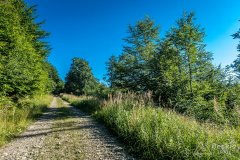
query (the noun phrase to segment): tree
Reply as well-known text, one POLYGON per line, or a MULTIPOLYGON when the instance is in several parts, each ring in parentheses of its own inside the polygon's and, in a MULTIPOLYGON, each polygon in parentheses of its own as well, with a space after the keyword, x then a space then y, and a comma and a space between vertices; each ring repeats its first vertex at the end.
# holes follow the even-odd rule
POLYGON ((76 95, 87 95, 92 94, 94 93, 96 88, 97 82, 93 75, 90 67, 89 66, 88 62, 83 59, 79 58, 73 58, 72 61, 72 63, 69 71, 66 77, 65 90, 68 93, 72 93, 76 95))
POLYGON ((188 108, 192 106, 196 103, 208 103, 209 100, 213 100, 215 96, 218 96, 217 89, 218 84, 222 81, 216 81, 216 70, 212 63, 212 53, 206 51, 205 46, 206 46, 203 42, 204 34, 203 30, 199 25, 195 24, 195 18, 193 13, 185 13, 182 18, 177 21, 177 26, 170 29, 165 38, 161 42, 159 46, 158 52, 155 53, 151 62, 151 66, 150 68, 153 85, 156 87, 152 90, 154 94, 155 99, 159 101, 161 106, 171 107, 181 112, 186 112, 188 108))
MULTIPOLYGON (((240 39, 240 28, 236 33, 232 35, 234 39, 240 39)), ((240 41, 237 47, 238 51, 240 51, 240 41)))
POLYGON ((151 62, 151 74, 153 78, 151 78, 152 80, 152 85, 155 87, 152 90, 154 94, 155 99, 158 100, 161 106, 173 107, 172 101, 177 97, 180 96, 180 91, 185 91, 181 88, 185 86, 185 81, 182 80, 180 76, 181 76, 180 71, 181 58, 179 54, 178 55, 178 50, 174 48, 172 42, 168 40, 170 39, 165 38, 161 43, 159 47, 159 51, 154 54, 154 57, 151 62))
POLYGON ((49 88, 51 88, 52 93, 55 94, 61 94, 59 93, 63 92, 64 87, 64 83, 59 76, 57 71, 55 67, 51 64, 48 62, 46 62, 46 68, 48 68, 49 77, 51 81, 50 84, 49 88))
POLYGON ((233 62, 232 66, 234 70, 237 75, 238 79, 240 79, 240 55, 239 53, 237 59, 233 62))
POLYGON ((201 27, 193 22, 196 20, 194 13, 184 13, 183 17, 178 20, 177 23, 177 27, 172 28, 168 34, 167 33, 167 37, 171 42, 172 40, 173 47, 177 49, 179 54, 181 58, 181 63, 179 66, 179 70, 182 79, 186 79, 189 85, 188 89, 186 92, 192 97, 197 90, 194 90, 194 85, 195 87, 194 80, 196 83, 196 77, 197 73, 199 70, 203 70, 205 65, 207 64, 211 64, 211 55, 207 52, 205 50, 205 46, 203 43, 204 33, 203 28, 199 28, 201 27))
POLYGON ((28 39, 31 43, 33 47, 35 50, 35 52, 44 58, 46 58, 50 50, 50 48, 47 42, 42 41, 51 34, 41 29, 42 24, 44 24, 44 21, 36 23, 35 21, 37 17, 36 12, 36 5, 28 7, 24 2, 23 0, 12 0, 16 10, 20 16, 20 25, 25 28, 25 31, 28 39))
MULTIPOLYGON (((233 62, 232 67, 237 74, 239 79, 240 79, 240 55, 239 53, 237 59, 233 62)), ((240 28, 236 33, 232 35, 234 39, 240 39, 240 28)), ((238 50, 239 52, 240 50, 240 41, 237 48, 238 50)))
POLYGON ((107 81, 108 81, 111 88, 120 87, 122 88, 124 86, 121 86, 121 82, 119 82, 120 78, 119 76, 118 78, 118 70, 119 70, 117 62, 117 58, 115 56, 111 56, 106 64, 108 73, 107 74, 108 78, 107 81))
POLYGON ((42 55, 44 49, 44 53, 48 52, 49 50, 46 43, 41 40, 46 36, 46 32, 41 29, 41 25, 35 22, 36 20, 34 15, 35 11, 32 7, 28 7, 23 0, 7 0, 0 2, 0 69, 0 94, 4 96, 11 97, 12 99, 17 101, 20 98, 27 96, 32 96, 36 94, 42 94, 47 92, 48 88, 49 80, 48 73, 45 68, 46 55, 42 55), (42 44, 42 47, 37 47, 36 43, 37 44, 42 44))
POLYGON ((150 79, 149 62, 153 55, 157 51, 157 47, 159 40, 159 27, 155 25, 151 19, 147 17, 147 18, 137 22, 135 26, 129 26, 128 30, 129 36, 123 40, 127 43, 123 46, 123 53, 118 57, 111 57, 108 63, 108 74, 110 78, 109 81, 112 86, 123 89, 127 90, 138 91, 136 92, 148 91, 150 83, 150 79))
MULTIPOLYGON (((162 107, 174 108, 176 111, 193 116, 200 120, 208 120, 223 123, 227 122, 235 125, 240 123, 235 119, 239 119, 236 115, 236 109, 240 101, 239 93, 240 87, 239 83, 232 79, 232 73, 230 73, 229 67, 224 69, 220 66, 214 66, 212 63, 212 53, 206 51, 206 44, 204 44, 204 29, 199 26, 195 21, 196 19, 193 13, 184 13, 183 17, 178 20, 176 26, 171 28, 163 40, 159 41, 158 28, 149 18, 140 21, 134 26, 129 26, 129 37, 125 38, 125 43, 122 54, 118 57, 112 56, 107 63, 108 79, 111 89, 124 91, 129 90, 139 92, 153 91, 153 97, 155 102, 159 102, 162 107), (233 122, 229 122, 232 118, 233 122)), ((238 58, 233 65, 236 72, 239 61, 238 58)), ((234 36, 239 37, 239 33, 234 36)))

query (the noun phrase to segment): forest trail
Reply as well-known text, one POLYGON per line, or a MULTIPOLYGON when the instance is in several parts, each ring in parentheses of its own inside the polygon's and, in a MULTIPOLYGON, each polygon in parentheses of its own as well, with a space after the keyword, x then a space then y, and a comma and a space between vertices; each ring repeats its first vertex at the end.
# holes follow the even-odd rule
POLYGON ((100 159, 117 159, 121 160, 126 159, 135 159, 127 154, 123 146, 119 143, 117 139, 110 134, 109 133, 106 128, 94 120, 89 116, 78 110, 70 106, 66 103, 59 103, 60 99, 55 97, 50 106, 46 112, 34 123, 23 133, 14 140, 0 149, 0 160, 46 160, 65 159, 69 160, 78 159, 87 159, 91 160, 100 159))

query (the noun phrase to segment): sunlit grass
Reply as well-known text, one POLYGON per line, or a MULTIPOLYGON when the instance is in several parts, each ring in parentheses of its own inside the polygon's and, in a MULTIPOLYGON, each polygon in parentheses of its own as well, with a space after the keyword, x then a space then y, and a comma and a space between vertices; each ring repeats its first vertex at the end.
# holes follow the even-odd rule
POLYGON ((95 116, 100 119, 125 142, 129 146, 130 150, 138 155, 143 159, 240 159, 240 127, 232 128, 228 126, 222 126, 205 123, 200 123, 191 118, 180 115, 171 110, 167 110, 153 106, 148 96, 139 96, 130 93, 128 94, 119 94, 116 96, 110 96, 108 101, 95 103, 96 99, 87 99, 76 102, 72 101, 72 104, 77 106, 80 108, 92 107, 95 112, 95 116), (99 106, 92 106, 94 104, 99 106))
POLYGON ((97 110, 100 105, 100 101, 96 98, 91 96, 77 96, 69 94, 63 94, 62 93, 61 98, 64 100, 68 102, 72 105, 76 107, 80 107, 83 111, 91 114, 95 112, 97 110))
POLYGON ((77 96, 70 94, 62 94, 60 95, 62 99, 70 103, 83 100, 89 98, 86 96, 77 96))
POLYGON ((16 106, 12 104, 11 106, 5 105, 0 106, 0 146, 4 145, 6 143, 24 130, 29 124, 31 122, 36 118, 40 116, 46 107, 49 106, 50 102, 51 102, 53 97, 48 95, 44 96, 36 96, 35 98, 31 99, 24 99, 19 102, 18 106, 16 106))

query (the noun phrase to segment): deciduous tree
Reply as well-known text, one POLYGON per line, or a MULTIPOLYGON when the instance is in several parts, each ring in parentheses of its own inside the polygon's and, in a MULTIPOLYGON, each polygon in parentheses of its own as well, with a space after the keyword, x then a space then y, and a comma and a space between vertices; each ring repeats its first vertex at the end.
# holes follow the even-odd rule
POLYGON ((88 62, 83 59, 79 58, 73 58, 72 61, 72 63, 69 71, 66 77, 65 87, 65 91, 68 93, 72 93, 76 95, 81 95, 85 94, 86 95, 93 94, 95 91, 97 84, 97 82, 95 78, 92 73, 91 69, 89 66, 88 62))

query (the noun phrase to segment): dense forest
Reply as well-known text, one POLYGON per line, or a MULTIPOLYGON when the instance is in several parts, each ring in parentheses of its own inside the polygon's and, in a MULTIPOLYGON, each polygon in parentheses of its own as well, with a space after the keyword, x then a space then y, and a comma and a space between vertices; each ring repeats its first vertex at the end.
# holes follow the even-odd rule
MULTIPOLYGON (((127 144, 137 148, 131 150, 145 158, 156 159, 160 158, 167 159, 171 158, 182 159, 224 159, 240 157, 239 152, 239 137, 240 115, 240 53, 230 65, 224 66, 213 64, 213 54, 206 49, 204 28, 198 23, 194 13, 183 13, 182 17, 166 32, 164 37, 160 37, 160 27, 149 16, 138 21, 133 25, 128 26, 128 36, 123 39, 123 46, 121 54, 117 56, 112 55, 106 63, 107 73, 105 77, 106 84, 102 84, 94 76, 88 62, 81 58, 73 58, 72 63, 64 81, 60 79, 56 68, 47 60, 51 50, 46 38, 51 34, 42 29, 43 22, 37 22, 36 6, 29 7, 23 0, 1 0, 0 5, 0 128, 0 146, 22 131, 28 125, 28 121, 40 115, 52 100, 52 95, 61 95, 63 99, 100 119, 127 144), (222 144, 228 155, 222 152, 216 147, 212 147, 216 144, 222 144), (236 148, 229 146, 230 140, 236 148)), ((240 40, 240 29, 231 35, 233 39, 240 40)), ((236 49, 240 52, 240 41, 236 49)))

